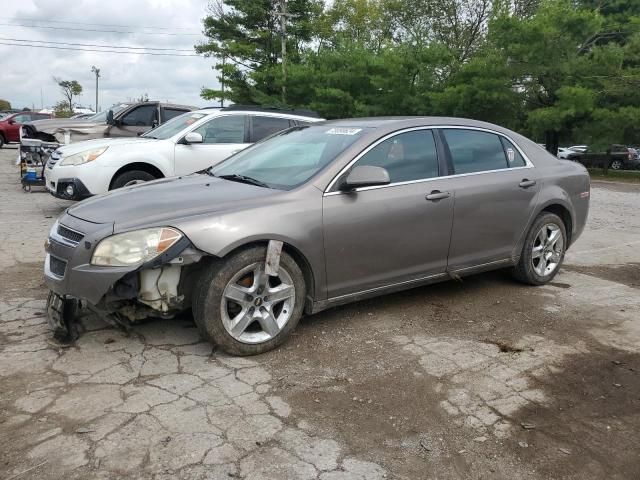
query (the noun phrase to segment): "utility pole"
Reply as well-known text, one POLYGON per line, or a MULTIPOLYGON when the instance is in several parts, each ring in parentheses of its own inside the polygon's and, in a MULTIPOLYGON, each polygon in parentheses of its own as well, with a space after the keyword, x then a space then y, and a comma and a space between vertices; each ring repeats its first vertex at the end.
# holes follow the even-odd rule
POLYGON ((91 70, 94 74, 95 73, 96 80, 95 95, 95 110, 96 114, 99 111, 98 106, 98 92, 100 72, 100 69, 92 65, 91 70))
POLYGON ((281 11, 276 14, 280 16, 281 36, 281 44, 282 66, 283 79, 282 90, 282 100, 283 104, 286 104, 286 84, 287 80, 286 61, 286 17, 293 15, 287 13, 286 8, 286 0, 280 0, 281 11))
POLYGON ((221 108, 224 108, 225 85, 225 69, 226 57, 223 53, 222 59, 222 63, 221 82, 222 97, 221 98, 221 108))

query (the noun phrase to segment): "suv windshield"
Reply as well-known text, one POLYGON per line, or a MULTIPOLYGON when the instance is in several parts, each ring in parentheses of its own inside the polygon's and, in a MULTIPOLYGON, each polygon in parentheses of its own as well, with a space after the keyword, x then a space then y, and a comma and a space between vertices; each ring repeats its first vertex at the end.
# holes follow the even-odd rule
POLYGON ((271 188, 289 190, 304 183, 321 170, 360 137, 363 129, 325 126, 297 127, 283 131, 238 153, 221 164, 210 169, 209 173, 217 177, 249 180, 255 184, 262 184, 271 188))
POLYGON ((132 104, 116 104, 107 109, 102 111, 90 117, 86 118, 86 120, 99 123, 106 123, 107 115, 110 109, 113 111, 114 117, 119 112, 131 105, 132 104))
POLYGON ((200 113, 194 113, 188 112, 173 118, 156 128, 144 133, 141 137, 165 140, 179 133, 186 128, 206 116, 206 114, 200 113))

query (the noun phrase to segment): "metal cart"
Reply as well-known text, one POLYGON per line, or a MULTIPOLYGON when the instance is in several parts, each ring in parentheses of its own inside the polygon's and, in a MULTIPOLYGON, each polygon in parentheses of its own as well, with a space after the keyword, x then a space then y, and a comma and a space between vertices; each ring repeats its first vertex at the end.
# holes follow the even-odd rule
POLYGON ((41 140, 24 138, 21 141, 19 153, 20 169, 20 174, 22 187, 25 192, 30 192, 33 186, 38 186, 46 187, 44 172, 49 157, 54 150, 60 146, 57 143, 45 142, 41 140))

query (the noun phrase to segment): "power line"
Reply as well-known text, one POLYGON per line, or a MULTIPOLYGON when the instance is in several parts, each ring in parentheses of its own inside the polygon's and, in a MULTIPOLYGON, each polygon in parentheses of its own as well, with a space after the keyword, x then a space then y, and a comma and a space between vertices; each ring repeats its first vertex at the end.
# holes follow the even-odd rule
POLYGON ((45 45, 24 44, 18 43, 9 43, 0 41, 0 45, 4 45, 37 48, 41 48, 76 51, 97 52, 107 53, 126 54, 160 56, 183 57, 201 57, 197 54, 180 54, 164 53, 142 52, 129 51, 107 50, 90 49, 66 47, 62 47, 45 45))
POLYGON ((142 32, 130 31, 110 30, 88 29, 65 27, 61 27, 38 25, 15 24, 7 23, 0 23, 0 26, 18 27, 35 28, 59 30, 76 31, 111 33, 129 34, 148 35, 180 36, 199 36, 202 34, 188 33, 155 32, 142 32))
MULTIPOLYGON (((112 48, 120 49, 143 50, 166 51, 189 52, 193 52, 193 49, 160 48, 154 47, 135 47, 125 46, 105 45, 95 44, 73 43, 64 42, 46 41, 26 39, 18 39, 14 38, 0 37, 0 40, 8 41, 25 42, 60 45, 78 46, 89 47, 112 48)), ((133 54, 137 52, 129 52, 133 54)))
POLYGON ((45 23, 70 24, 80 25, 101 26, 111 27, 126 28, 142 28, 160 30, 185 30, 195 32, 197 31, 189 27, 171 27, 149 26, 138 26, 115 24, 90 23, 86 22, 61 21, 57 20, 50 20, 36 19, 20 17, 14 17, 9 21, 15 21, 13 20, 30 22, 45 23))

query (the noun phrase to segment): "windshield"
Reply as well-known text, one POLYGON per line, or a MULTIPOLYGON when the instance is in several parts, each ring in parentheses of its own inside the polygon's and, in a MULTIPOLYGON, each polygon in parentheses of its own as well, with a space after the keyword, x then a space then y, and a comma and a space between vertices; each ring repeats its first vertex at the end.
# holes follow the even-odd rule
POLYGON ((95 122, 100 123, 106 123, 108 111, 112 109, 114 116, 125 108, 131 105, 129 104, 115 104, 108 109, 98 113, 90 117, 86 118, 86 120, 95 122))
POLYGON ((195 113, 187 112, 174 118, 140 136, 147 138, 162 139, 162 140, 170 138, 179 133, 186 128, 206 116, 206 114, 200 113, 195 113))
POLYGON ((304 183, 320 171, 360 137, 362 132, 362 128, 351 128, 325 126, 298 127, 286 130, 237 154, 209 171, 213 175, 219 177, 244 177, 272 188, 289 190, 304 183))

